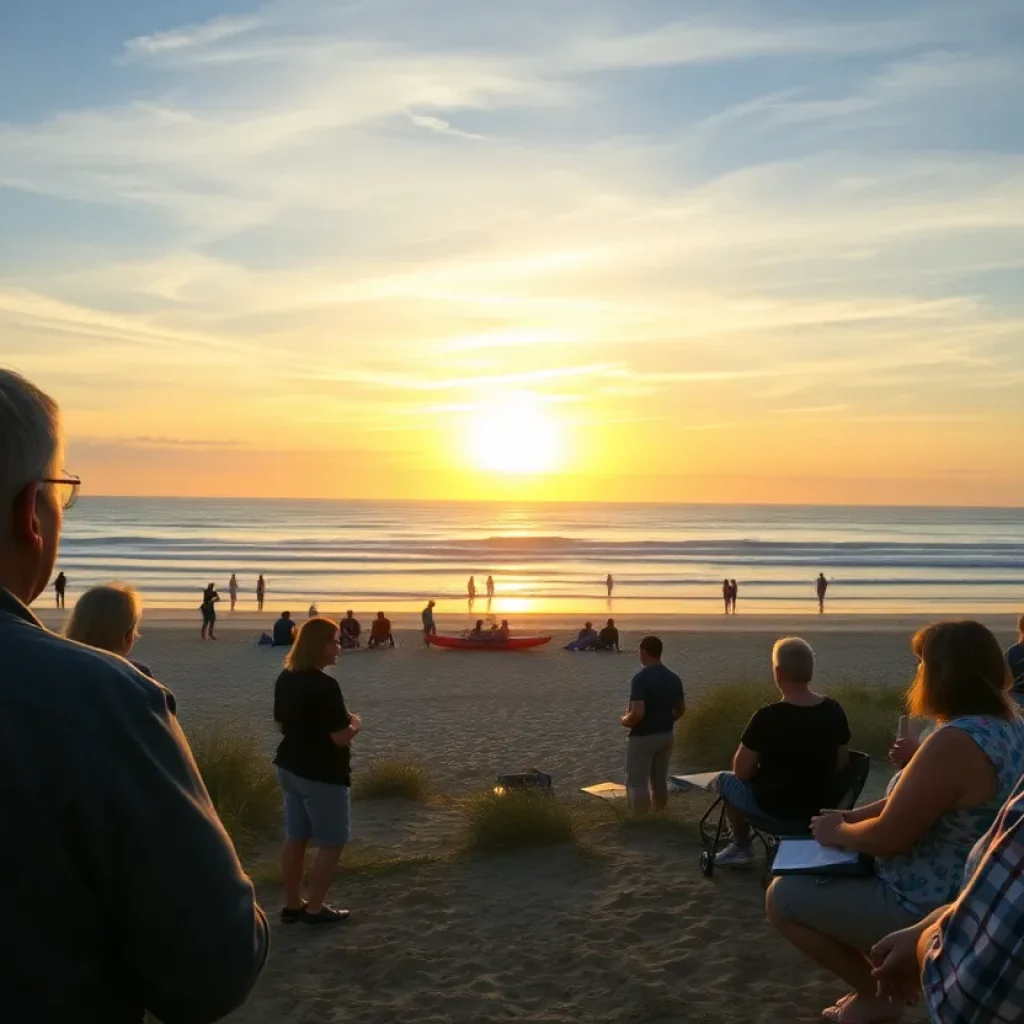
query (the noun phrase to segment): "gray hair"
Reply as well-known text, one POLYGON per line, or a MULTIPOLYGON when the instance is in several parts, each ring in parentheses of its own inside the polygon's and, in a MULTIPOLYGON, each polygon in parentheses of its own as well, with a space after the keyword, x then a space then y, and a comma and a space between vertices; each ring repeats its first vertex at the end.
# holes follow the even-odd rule
POLYGON ((134 632, 141 618, 142 609, 140 597, 132 587, 118 582, 90 588, 78 599, 67 624, 65 634, 67 638, 87 645, 120 654, 125 649, 125 637, 130 632, 134 632))
POLYGON ((795 637, 787 637, 777 641, 773 648, 772 657, 773 666, 778 668, 783 679, 788 682, 799 684, 809 684, 813 678, 815 661, 813 649, 805 640, 795 637))
POLYGON ((62 438, 59 409, 56 402, 17 372, 0 368, 0 527, 5 525, 15 498, 28 484, 55 472, 62 452, 62 438))

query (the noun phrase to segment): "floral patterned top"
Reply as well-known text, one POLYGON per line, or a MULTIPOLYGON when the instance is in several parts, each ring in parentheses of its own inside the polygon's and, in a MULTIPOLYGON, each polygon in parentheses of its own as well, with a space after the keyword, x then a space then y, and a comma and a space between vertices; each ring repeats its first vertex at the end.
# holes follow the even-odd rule
MULTIPOLYGON (((992 762, 997 774, 997 791, 990 802, 973 807, 948 811, 935 822, 910 850, 893 856, 875 859, 875 870, 881 881, 894 892, 898 900, 906 909, 923 917, 936 908, 955 899, 963 881, 966 861, 974 846, 993 824, 998 813, 1024 774, 1024 720, 1018 717, 1010 721, 990 716, 963 716, 947 722, 939 728, 956 728, 968 734, 992 762)), ((891 793, 899 778, 898 772, 889 783, 886 793, 891 793)))

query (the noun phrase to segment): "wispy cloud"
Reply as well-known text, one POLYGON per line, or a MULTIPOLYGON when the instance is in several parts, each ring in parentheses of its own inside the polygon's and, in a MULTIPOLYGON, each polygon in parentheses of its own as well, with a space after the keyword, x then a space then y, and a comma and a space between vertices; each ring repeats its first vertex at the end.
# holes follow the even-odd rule
POLYGON ((124 45, 124 54, 127 59, 139 59, 176 53, 232 39, 258 28, 262 23, 262 19, 255 17, 243 18, 218 18, 185 28, 139 36, 127 40, 124 45))
POLYGON ((415 114, 410 112, 408 116, 412 124, 437 134, 472 140, 483 140, 484 136, 476 133, 466 132, 454 127, 446 120, 437 116, 415 114))

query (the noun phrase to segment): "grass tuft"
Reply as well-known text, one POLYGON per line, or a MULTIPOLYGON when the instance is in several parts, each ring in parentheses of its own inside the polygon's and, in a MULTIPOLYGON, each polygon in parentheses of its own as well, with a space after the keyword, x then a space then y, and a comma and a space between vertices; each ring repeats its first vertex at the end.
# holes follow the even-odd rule
POLYGON ((470 798, 465 804, 467 815, 467 846, 473 850, 489 852, 543 846, 575 841, 577 834, 576 825, 570 808, 546 796, 529 793, 486 793, 470 798))
POLYGON ((282 811, 282 798, 264 742, 251 730, 235 724, 223 723, 196 730, 189 738, 194 757, 202 777, 225 828, 238 848, 253 846, 280 827, 282 811))
MULTIPOLYGON (((728 768, 742 733, 751 716, 761 706, 779 700, 778 690, 770 684, 745 680, 737 680, 711 686, 690 704, 677 730, 675 757, 677 764, 685 770, 711 770, 728 768)), ((852 684, 840 684, 825 691, 843 706, 851 729, 851 749, 861 750, 876 758, 884 757, 896 734, 898 717, 905 712, 905 691, 898 689, 852 684)))
POLYGON ((420 765, 389 760, 375 760, 355 776, 353 787, 353 798, 359 800, 385 800, 396 799, 414 801, 425 801, 431 794, 432 782, 428 771, 420 765))

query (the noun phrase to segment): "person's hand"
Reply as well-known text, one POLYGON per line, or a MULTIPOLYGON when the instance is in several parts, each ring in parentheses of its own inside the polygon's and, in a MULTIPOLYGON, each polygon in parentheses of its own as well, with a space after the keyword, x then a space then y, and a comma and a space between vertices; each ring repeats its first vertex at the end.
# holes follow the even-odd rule
POLYGON ((916 953, 920 930, 917 926, 891 933, 875 944, 868 955, 873 966, 872 975, 878 985, 878 995, 903 1003, 915 1003, 920 994, 920 970, 916 953))
POLYGON ((903 737, 897 739, 893 744, 889 751, 889 759, 896 767, 901 769, 906 767, 918 749, 920 745, 919 741, 909 737, 903 737))
POLYGON ((361 717, 357 713, 353 712, 350 715, 350 721, 349 726, 353 731, 354 734, 358 733, 362 727, 361 717))
POLYGON ((843 811, 824 811, 811 819, 811 831, 816 841, 823 846, 837 847, 841 845, 840 836, 842 827, 845 823, 845 817, 843 811))

